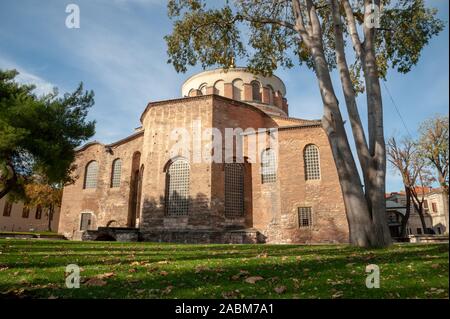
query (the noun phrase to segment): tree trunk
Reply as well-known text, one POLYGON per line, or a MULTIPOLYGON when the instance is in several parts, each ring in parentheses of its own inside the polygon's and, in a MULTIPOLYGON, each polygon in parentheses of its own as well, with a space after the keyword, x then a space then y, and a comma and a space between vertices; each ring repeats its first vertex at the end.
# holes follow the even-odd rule
POLYGON ((418 214, 420 219, 423 231, 424 234, 428 234, 428 229, 427 229, 425 220, 423 212, 423 197, 421 201, 415 191, 413 193, 412 191, 413 201, 414 207, 418 214))
MULTIPOLYGON (((312 51, 316 67, 316 73, 324 106, 323 126, 329 139, 334 159, 336 163, 337 170, 347 212, 347 218, 349 226, 350 243, 357 246, 364 247, 383 247, 387 246, 391 243, 390 238, 387 241, 385 236, 379 236, 379 232, 374 229, 369 209, 358 173, 357 167, 350 148, 339 109, 338 102, 333 89, 331 80, 325 58, 320 46, 316 44, 313 48, 312 51)), ((386 223, 385 228, 389 231, 386 223)))
POLYGON ((400 233, 401 238, 405 238, 407 234, 407 226, 411 212, 411 193, 409 187, 405 186, 406 202, 406 209, 405 216, 403 216, 401 224, 401 235, 400 233))
POLYGON ((418 206, 418 212, 420 219, 424 234, 428 234, 429 232, 427 227, 426 224, 423 211, 423 202, 420 202, 418 206))
MULTIPOLYGON (((312 27, 312 34, 309 40, 317 78, 324 107, 323 126, 329 139, 337 170, 347 212, 347 217, 349 228, 350 242, 354 245, 364 247, 385 247, 390 245, 392 241, 387 223, 384 192, 385 188, 385 174, 386 164, 383 151, 384 141, 383 134, 375 130, 377 141, 381 136, 382 140, 381 150, 379 147, 375 148, 374 156, 370 160, 366 158, 361 162, 365 176, 366 183, 366 194, 364 193, 356 164, 348 141, 339 107, 338 101, 335 94, 323 48, 321 26, 311 1, 307 1, 310 20, 312 27)), ((345 81, 345 70, 343 51, 341 48, 340 54, 341 81, 343 76, 345 81)), ((363 141, 358 138, 357 143, 358 154, 363 154, 364 150, 362 147, 363 141)), ((351 96, 347 95, 348 89, 344 80, 343 86, 348 102, 353 103, 351 96)), ((358 120, 352 117, 352 128, 359 125, 358 120)), ((354 104, 347 105, 350 110, 354 110, 354 104)), ((381 126, 376 126, 379 131, 381 126)))
POLYGON ((52 231, 52 227, 51 226, 54 213, 54 205, 50 205, 49 207, 48 222, 48 231, 50 232, 52 231))
POLYGON ((12 177, 8 179, 4 182, 4 188, 0 190, 0 199, 7 195, 13 188, 15 185, 16 187, 17 179, 17 175, 15 171, 11 166, 10 168, 12 175, 12 177))
POLYGON ((448 187, 444 187, 443 190, 443 195, 444 197, 443 202, 443 206, 444 218, 446 223, 444 232, 448 234, 449 232, 448 228, 449 226, 449 198, 448 187))

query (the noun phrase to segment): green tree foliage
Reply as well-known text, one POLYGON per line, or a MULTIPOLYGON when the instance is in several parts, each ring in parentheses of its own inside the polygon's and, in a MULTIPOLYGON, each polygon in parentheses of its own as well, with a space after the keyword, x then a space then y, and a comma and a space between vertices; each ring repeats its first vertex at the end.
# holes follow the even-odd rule
POLYGON ((45 179, 49 184, 69 182, 75 154, 74 149, 94 134, 95 130, 95 122, 86 120, 89 108, 94 104, 94 93, 90 91, 84 91, 82 82, 73 93, 66 93, 63 97, 59 96, 56 89, 50 94, 38 96, 33 92, 35 86, 21 84, 15 81, 18 72, 14 70, 6 71, 0 70, 0 198, 12 191, 16 195, 24 194, 24 185, 32 181, 37 174, 45 179))
MULTIPOLYGON (((168 15, 174 21, 173 32, 165 37, 168 47, 169 60, 179 72, 187 72, 187 66, 193 66, 199 63, 205 68, 218 65, 225 68, 231 67, 234 60, 245 59, 250 70, 263 75, 271 75, 279 66, 291 68, 296 62, 314 69, 314 64, 311 52, 299 33, 292 1, 254 0, 239 0, 221 1, 222 5, 207 6, 207 0, 168 0, 168 15)), ((398 1, 382 0, 380 4, 381 12, 380 26, 376 35, 376 48, 377 64, 380 76, 385 79, 388 68, 395 68, 398 72, 407 73, 419 60, 421 51, 428 44, 429 40, 443 29, 444 23, 436 17, 436 9, 425 7, 423 0, 404 0, 398 1)), ((315 7, 321 22, 325 53, 330 68, 336 68, 335 35, 329 0, 310 1, 315 7)), ((354 19, 359 29, 364 23, 364 0, 351 1, 354 19)), ((340 5, 341 20, 345 25, 343 29, 346 42, 350 42, 348 23, 342 1, 340 5)), ((361 60, 357 58, 352 66, 357 76, 361 75, 361 60)), ((307 7, 307 1, 301 0, 302 6, 307 7)))
POLYGON ((419 131, 420 136, 419 141, 419 148, 423 157, 427 160, 428 164, 437 172, 437 179, 440 185, 448 194, 449 172, 449 120, 448 116, 437 115, 424 121, 420 126, 419 131))
POLYGON ((419 60, 422 49, 428 44, 429 40, 443 29, 444 23, 436 17, 436 10, 425 7, 424 0, 227 0, 223 1, 187 0, 168 0, 168 13, 173 22, 173 32, 165 38, 168 46, 169 61, 179 73, 186 71, 188 66, 200 64, 204 67, 220 66, 226 69, 232 67, 235 61, 246 61, 249 70, 264 75, 271 75, 279 66, 290 68, 297 64, 305 65, 315 72, 324 108, 322 125, 328 137, 336 164, 347 213, 351 243, 358 246, 383 247, 391 243, 386 217, 385 196, 386 152, 383 127, 383 108, 381 94, 380 80, 386 77, 388 69, 394 69, 402 73, 408 72, 419 60), (332 70, 337 68, 351 126, 362 176, 362 182, 358 172, 358 165, 353 156, 344 125, 341 108, 331 76, 332 70), (357 105, 356 95, 365 92, 368 121, 367 130, 363 126, 357 105), (376 7, 383 14, 377 20, 376 7))

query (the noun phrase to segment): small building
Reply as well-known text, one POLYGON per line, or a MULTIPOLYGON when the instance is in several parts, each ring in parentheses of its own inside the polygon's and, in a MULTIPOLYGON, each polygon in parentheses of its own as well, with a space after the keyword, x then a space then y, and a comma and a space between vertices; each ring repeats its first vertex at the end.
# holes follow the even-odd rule
POLYGON ((59 216, 60 208, 56 206, 53 216, 49 216, 49 211, 39 206, 37 207, 27 207, 21 202, 13 202, 6 200, 7 196, 0 199, 0 231, 17 232, 40 232, 49 230, 49 222, 51 227, 51 232, 58 232, 59 222, 59 216), (49 221, 49 217, 52 219, 49 221))
POLYGON ((406 213, 406 206, 391 200, 387 200, 386 203, 387 220, 391 235, 393 238, 397 238, 401 237, 401 227, 402 221, 406 213))
MULTIPOLYGON (((448 220, 449 216, 448 207, 448 198, 442 188, 421 187, 417 187, 416 190, 420 197, 424 199, 423 204, 423 212, 425 223, 428 233, 439 235, 448 235, 448 220)), ((398 214, 399 218, 405 215, 406 211, 406 196, 405 192, 393 192, 386 195, 386 207, 388 216, 388 220, 394 212, 398 214)), ((410 215, 407 226, 407 235, 421 235, 425 234, 419 215, 412 202, 411 201, 410 215)))

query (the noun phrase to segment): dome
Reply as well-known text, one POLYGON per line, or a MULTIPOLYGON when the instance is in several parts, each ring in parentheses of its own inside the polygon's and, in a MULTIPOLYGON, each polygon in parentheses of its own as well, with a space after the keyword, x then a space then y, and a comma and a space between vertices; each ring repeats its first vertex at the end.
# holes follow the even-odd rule
POLYGON ((286 89, 282 80, 276 76, 265 77, 251 73, 244 68, 230 68, 229 70, 217 69, 203 72, 193 75, 184 82, 182 86, 182 97, 188 97, 215 94, 254 105, 261 109, 268 114, 281 115, 288 115, 288 109, 287 101, 285 97, 286 93, 286 89))

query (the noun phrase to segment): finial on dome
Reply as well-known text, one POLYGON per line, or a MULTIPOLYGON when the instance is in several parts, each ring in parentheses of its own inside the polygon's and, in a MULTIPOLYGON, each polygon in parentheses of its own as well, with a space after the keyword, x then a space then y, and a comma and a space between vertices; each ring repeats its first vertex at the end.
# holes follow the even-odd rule
POLYGON ((231 63, 230 68, 235 68, 235 59, 234 55, 231 59, 231 63))

